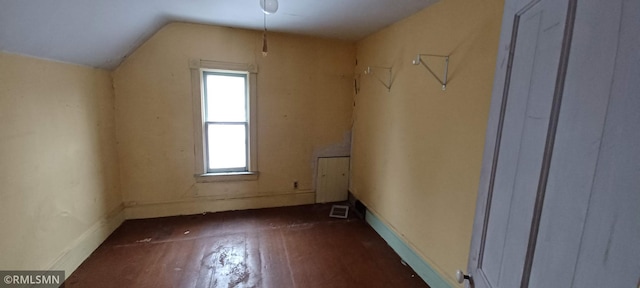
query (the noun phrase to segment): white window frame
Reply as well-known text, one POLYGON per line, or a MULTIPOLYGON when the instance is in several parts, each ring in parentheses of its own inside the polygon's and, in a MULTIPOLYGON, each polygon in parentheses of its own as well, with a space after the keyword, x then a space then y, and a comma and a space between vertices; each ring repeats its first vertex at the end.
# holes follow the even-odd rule
POLYGON ((257 155, 257 121, 256 97, 257 69, 255 65, 240 63, 233 63, 203 60, 191 60, 190 63, 193 105, 195 154, 195 172, 194 176, 198 182, 235 181, 240 181, 257 180, 258 176, 257 155), (248 144, 247 159, 248 171, 236 172, 207 172, 207 166, 205 120, 205 108, 203 104, 205 99, 204 88, 204 72, 232 73, 247 73, 248 96, 247 115, 248 136, 247 143, 248 144))

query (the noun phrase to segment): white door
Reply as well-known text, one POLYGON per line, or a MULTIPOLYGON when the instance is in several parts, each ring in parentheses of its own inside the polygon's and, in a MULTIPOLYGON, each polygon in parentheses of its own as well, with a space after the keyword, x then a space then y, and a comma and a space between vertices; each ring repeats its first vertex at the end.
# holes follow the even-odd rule
POLYGON ((551 0, 529 1, 506 0, 498 62, 488 128, 468 270, 474 287, 621 287, 636 288, 640 283, 640 149, 640 34, 640 0, 597 1, 551 0))

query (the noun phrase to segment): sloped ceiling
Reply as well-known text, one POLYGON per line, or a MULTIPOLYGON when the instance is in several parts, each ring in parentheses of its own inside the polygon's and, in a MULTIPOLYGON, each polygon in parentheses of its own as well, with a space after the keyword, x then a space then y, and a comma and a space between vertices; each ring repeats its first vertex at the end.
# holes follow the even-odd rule
MULTIPOLYGON (((182 21, 260 30, 263 26, 263 16, 258 0, 0 0, 0 51, 108 69, 112 69, 118 66, 124 57, 131 53, 161 27, 172 21, 182 21)), ((267 28, 273 31, 356 41, 428 6, 438 0, 279 0, 279 9, 277 13, 267 16, 267 28)))

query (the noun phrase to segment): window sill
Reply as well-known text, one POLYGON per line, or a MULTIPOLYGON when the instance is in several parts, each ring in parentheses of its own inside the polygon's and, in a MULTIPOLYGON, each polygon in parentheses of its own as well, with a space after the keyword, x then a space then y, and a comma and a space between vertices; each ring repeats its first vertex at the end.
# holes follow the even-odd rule
POLYGON ((239 172, 217 173, 212 173, 198 174, 194 175, 194 177, 198 183, 218 182, 239 181, 254 181, 258 180, 259 172, 255 171, 250 172, 239 172))

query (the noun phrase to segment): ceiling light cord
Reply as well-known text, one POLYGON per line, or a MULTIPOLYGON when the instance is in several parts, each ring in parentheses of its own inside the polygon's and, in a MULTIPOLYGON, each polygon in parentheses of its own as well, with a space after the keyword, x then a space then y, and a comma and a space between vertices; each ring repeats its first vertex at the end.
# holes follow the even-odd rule
POLYGON ((264 13, 264 23, 263 38, 263 42, 262 53, 263 57, 266 57, 268 54, 268 48, 267 37, 266 18, 267 13, 264 13))

